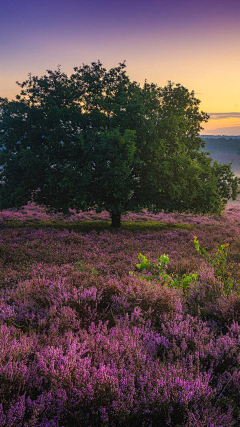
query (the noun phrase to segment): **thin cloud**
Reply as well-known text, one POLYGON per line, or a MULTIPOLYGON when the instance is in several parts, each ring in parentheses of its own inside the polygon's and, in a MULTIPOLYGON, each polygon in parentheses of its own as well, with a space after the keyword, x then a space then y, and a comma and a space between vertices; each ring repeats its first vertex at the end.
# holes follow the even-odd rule
POLYGON ((203 131, 201 133, 202 137, 204 135, 214 135, 235 136, 240 136, 240 126, 235 126, 231 127, 224 127, 212 129, 206 129, 203 131))
POLYGON ((209 113, 210 117, 211 120, 215 120, 231 118, 240 118, 240 112, 230 112, 226 113, 209 113))

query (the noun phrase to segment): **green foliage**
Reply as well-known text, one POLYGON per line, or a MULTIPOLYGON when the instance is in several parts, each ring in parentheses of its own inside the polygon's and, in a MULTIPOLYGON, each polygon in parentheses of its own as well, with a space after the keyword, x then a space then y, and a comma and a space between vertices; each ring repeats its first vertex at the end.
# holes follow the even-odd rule
POLYGON ((58 68, 54 71, 48 70, 46 75, 39 77, 29 75, 28 79, 19 85, 22 89, 15 102, 0 98, 1 123, 0 148, 0 209, 25 205, 31 199, 56 211, 68 213, 69 209, 84 210, 91 208, 108 211, 112 218, 112 225, 120 226, 121 214, 130 211, 139 212, 143 207, 153 211, 191 211, 197 213, 221 213, 228 199, 237 197, 239 180, 234 176, 229 165, 221 165, 211 159, 202 149, 205 144, 199 135, 202 122, 208 121, 208 115, 199 110, 200 101, 184 87, 179 84, 175 85, 170 82, 163 88, 145 82, 143 87, 127 77, 124 63, 107 71, 99 61, 73 68, 75 72, 69 77, 58 68))
MULTIPOLYGON (((140 263, 135 266, 144 273, 142 274, 138 274, 138 277, 144 278, 148 281, 153 281, 151 280, 158 279, 164 281, 167 286, 179 289, 187 290, 192 283, 198 278, 198 273, 191 273, 188 275, 184 274, 180 279, 178 275, 170 275, 165 272, 169 263, 169 259, 168 255, 164 254, 158 258, 156 263, 153 263, 140 253, 138 256, 140 263)), ((128 274, 134 275, 133 271, 128 274)))
POLYGON ((194 236, 194 244, 197 251, 206 259, 208 263, 212 265, 217 276, 224 276, 226 273, 226 265, 228 250, 229 244, 227 243, 220 245, 217 246, 217 252, 216 252, 213 257, 212 255, 208 253, 206 248, 200 248, 200 245, 198 241, 197 236, 194 236))
POLYGON ((157 259, 157 263, 155 264, 154 264, 148 260, 145 256, 140 253, 138 256, 140 263, 136 265, 137 268, 141 270, 146 270, 154 272, 154 274, 150 276, 146 276, 147 280, 153 279, 159 277, 165 277, 165 270, 169 262, 169 258, 168 255, 163 254, 157 259))
POLYGON ((230 269, 231 271, 231 266, 227 265, 227 260, 228 250, 229 244, 227 243, 217 246, 217 250, 215 254, 211 255, 206 248, 200 248, 200 245, 196 235, 194 238, 194 244, 196 249, 206 260, 209 264, 213 266, 214 271, 214 275, 222 281, 224 285, 225 294, 230 295, 233 287, 236 282, 232 279, 230 269))
MULTIPOLYGON (((193 283, 199 279, 199 273, 195 272, 187 274, 183 274, 181 278, 177 274, 171 275, 167 274, 166 270, 169 263, 169 256, 164 254, 158 258, 156 263, 153 263, 140 253, 138 256, 140 263, 136 264, 136 266, 142 273, 137 275, 138 277, 145 278, 148 282, 156 279, 164 281, 167 286, 182 289, 186 294, 193 283)), ((207 249, 201 248, 198 240, 196 236, 194 236, 194 244, 196 249, 206 260, 209 264, 213 266, 215 276, 221 280, 224 286, 224 290, 227 297, 231 294, 235 281, 231 278, 231 274, 227 265, 227 256, 229 244, 217 245, 217 251, 213 256, 207 252, 207 249)), ((134 275, 133 271, 128 274, 134 275)))

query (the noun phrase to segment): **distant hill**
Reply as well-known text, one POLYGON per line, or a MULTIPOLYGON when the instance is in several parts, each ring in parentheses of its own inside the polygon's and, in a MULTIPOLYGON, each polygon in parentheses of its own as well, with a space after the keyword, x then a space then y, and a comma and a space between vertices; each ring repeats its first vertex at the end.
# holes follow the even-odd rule
POLYGON ((203 135, 202 138, 206 143, 206 145, 205 150, 211 152, 211 154, 227 154, 240 155, 240 136, 224 136, 218 135, 214 136, 210 135, 203 135))
POLYGON ((218 161, 220 163, 225 163, 227 164, 232 163, 232 169, 235 174, 240 177, 240 136, 227 136, 215 135, 217 136, 209 135, 203 135, 202 138, 206 143, 205 151, 210 152, 212 157, 214 161, 218 161))

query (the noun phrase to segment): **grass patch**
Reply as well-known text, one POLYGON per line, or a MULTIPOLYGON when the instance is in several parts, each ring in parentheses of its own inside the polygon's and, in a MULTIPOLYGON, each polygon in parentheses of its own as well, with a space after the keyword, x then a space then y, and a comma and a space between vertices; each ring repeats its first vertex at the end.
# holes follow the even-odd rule
MULTIPOLYGON (((100 221, 88 220, 71 223, 56 221, 22 221, 6 220, 2 226, 4 228, 23 228, 23 227, 36 229, 53 228, 59 230, 65 230, 80 232, 89 232, 93 230, 100 232, 106 230, 112 231, 113 232, 118 231, 118 228, 111 227, 111 223, 108 221, 100 221)), ((181 229, 192 230, 197 228, 196 225, 189 224, 185 223, 174 223, 172 222, 164 223, 157 221, 147 221, 145 222, 123 222, 121 225, 120 230, 141 231, 157 231, 162 230, 181 229)))

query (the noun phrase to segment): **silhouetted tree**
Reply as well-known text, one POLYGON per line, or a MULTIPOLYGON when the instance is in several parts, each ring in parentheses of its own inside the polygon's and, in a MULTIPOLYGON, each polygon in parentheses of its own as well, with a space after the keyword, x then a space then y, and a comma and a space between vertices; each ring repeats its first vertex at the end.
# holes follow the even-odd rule
POLYGON ((230 197, 236 198, 238 183, 229 166, 216 163, 202 151, 205 143, 200 137, 201 123, 207 121, 208 115, 199 110, 199 103, 194 94, 179 84, 175 85, 170 82, 163 88, 145 82, 143 87, 127 77, 124 63, 107 71, 99 62, 74 68, 74 73, 69 77, 61 71, 60 67, 55 71, 48 70, 44 77, 31 76, 21 84, 21 92, 16 101, 1 100, 0 164, 4 166, 0 172, 0 208, 19 207, 27 203, 30 198, 55 210, 67 213, 69 209, 84 210, 94 208, 100 211, 105 209, 110 213, 113 226, 119 226, 122 213, 147 208, 153 211, 188 211, 199 213, 220 213, 230 197))

